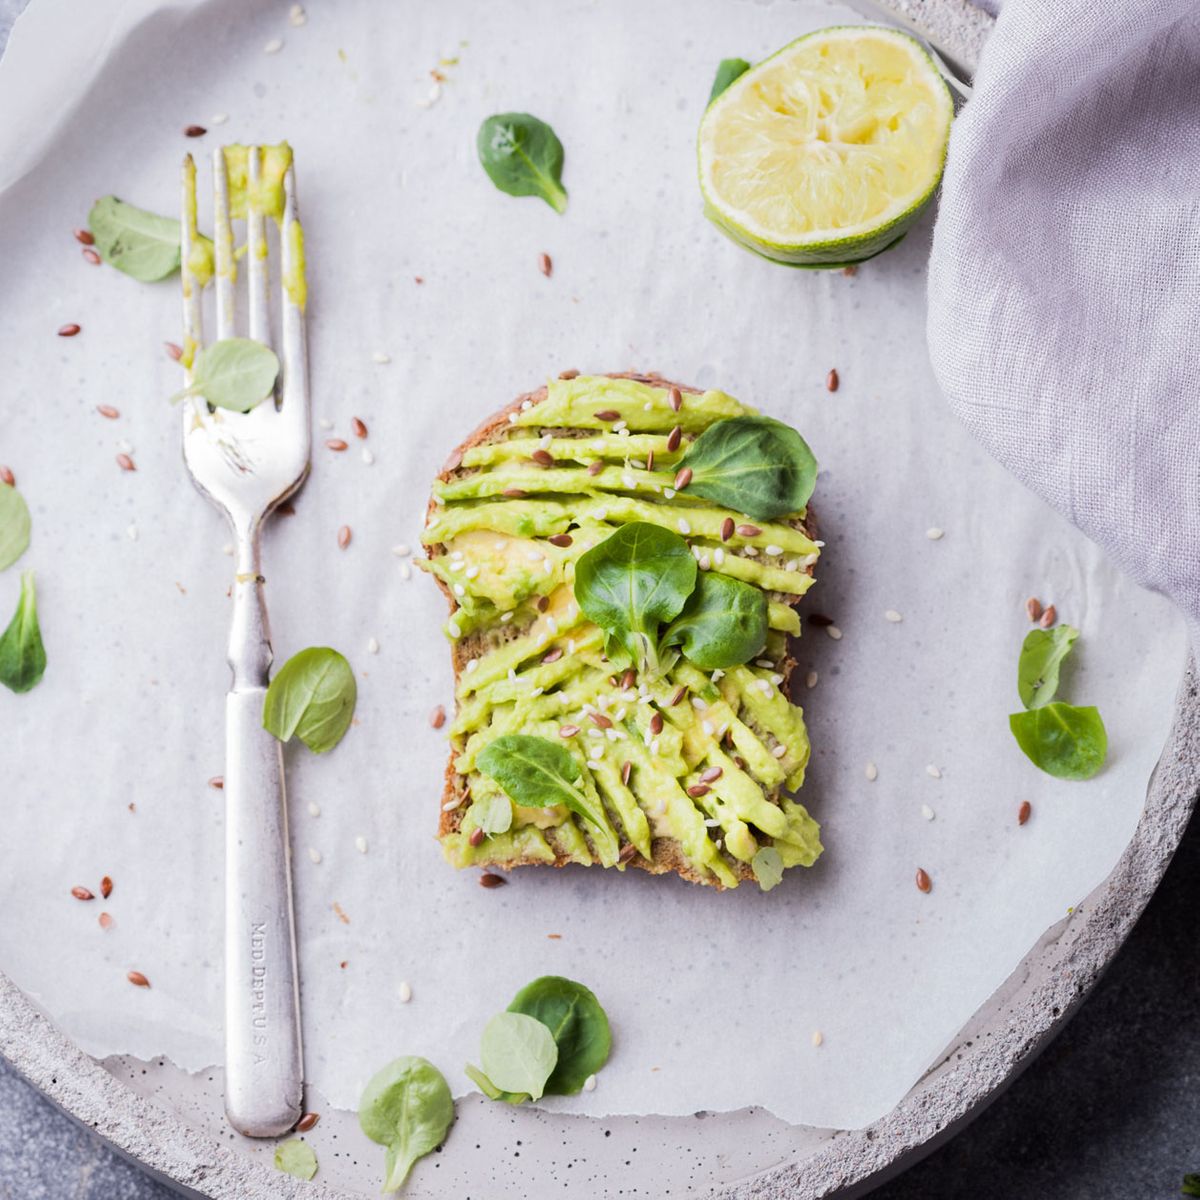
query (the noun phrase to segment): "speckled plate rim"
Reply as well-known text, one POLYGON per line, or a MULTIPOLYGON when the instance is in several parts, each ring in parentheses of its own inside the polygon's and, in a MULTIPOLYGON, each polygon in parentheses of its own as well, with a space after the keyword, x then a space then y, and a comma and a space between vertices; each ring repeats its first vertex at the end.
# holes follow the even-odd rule
MULTIPOLYGON (((859 1198, 949 1138, 1002 1092, 1064 1025, 1119 950, 1167 869, 1194 809, 1200 789, 1200 684, 1194 663, 1189 663, 1178 697, 1174 725, 1149 786, 1145 806, 1130 842, 1111 874, 1069 916, 1049 930, 895 1109, 863 1131, 816 1131, 818 1146, 797 1152, 792 1160, 720 1189, 723 1200, 851 1200, 859 1198)), ((82 1052, 9 980, 0 973, 0 1055, 68 1115, 103 1138, 110 1146, 186 1196, 233 1200, 263 1196, 355 1200, 355 1195, 323 1184, 294 1181, 199 1130, 124 1085, 102 1065, 82 1052)), ((973 67, 992 20, 965 0, 870 0, 892 18, 924 35, 959 70, 973 67)))

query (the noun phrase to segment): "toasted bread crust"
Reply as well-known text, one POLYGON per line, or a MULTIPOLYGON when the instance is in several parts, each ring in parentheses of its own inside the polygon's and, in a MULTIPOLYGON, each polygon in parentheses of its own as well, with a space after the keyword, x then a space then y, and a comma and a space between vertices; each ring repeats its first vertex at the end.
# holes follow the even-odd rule
MULTIPOLYGON (((509 404, 485 420, 452 451, 438 475, 442 482, 450 480, 459 469, 464 454, 471 448, 491 441, 511 427, 509 415, 522 409, 526 402, 536 405, 548 396, 544 387, 519 395, 509 404)), ((667 838, 654 838, 651 843, 652 859, 648 860, 635 853, 627 864, 655 874, 674 873, 689 881, 724 890, 721 883, 698 869, 683 855, 677 842, 667 838)), ((457 831, 467 807, 466 779, 454 769, 454 753, 452 748, 445 770, 438 838, 457 831), (449 809, 445 807, 455 801, 456 805, 449 809)), ((645 374, 628 371, 607 373, 609 378, 622 378, 663 388, 676 387, 683 393, 701 394, 701 389, 667 380, 654 373, 645 374)), ((473 865, 507 870, 515 867, 532 865, 562 867, 574 860, 560 853, 552 864, 538 857, 480 861, 473 865)), ((451 653, 456 686, 471 654, 472 638, 466 637, 453 643, 451 653)), ((792 674, 797 663, 790 650, 776 668, 783 675, 782 692, 790 698, 792 674)), ((741 882, 754 878, 749 864, 730 860, 728 864, 741 882)), ((433 576, 448 601, 451 617, 458 607, 454 594, 443 581, 433 576)), ((810 509, 804 520, 795 522, 811 538, 815 537, 815 523, 810 509)), ((434 558, 446 549, 440 543, 425 547, 426 558, 434 558)), ((427 521, 432 515, 435 505, 431 496, 426 512, 427 521)))

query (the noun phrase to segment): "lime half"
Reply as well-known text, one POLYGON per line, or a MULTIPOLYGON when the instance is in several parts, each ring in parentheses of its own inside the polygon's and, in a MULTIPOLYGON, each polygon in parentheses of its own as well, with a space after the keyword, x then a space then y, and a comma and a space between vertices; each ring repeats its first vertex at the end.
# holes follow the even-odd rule
POLYGON ((872 257, 900 239, 935 193, 942 173, 953 112, 952 96, 930 57, 915 39, 895 29, 849 25, 818 31, 796 40, 737 79, 711 103, 702 120, 698 140, 699 176, 708 216, 727 234, 761 255, 791 265, 813 267, 843 265, 872 257))

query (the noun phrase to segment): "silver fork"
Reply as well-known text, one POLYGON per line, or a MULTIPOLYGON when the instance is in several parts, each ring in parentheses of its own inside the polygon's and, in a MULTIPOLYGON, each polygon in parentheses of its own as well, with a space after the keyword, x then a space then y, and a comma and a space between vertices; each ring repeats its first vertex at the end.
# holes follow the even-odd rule
MULTIPOLYGON (((260 532, 269 513, 302 485, 309 468, 311 434, 304 313, 285 286, 303 270, 287 230, 297 220, 293 166, 284 177, 285 206, 281 230, 281 371, 275 394, 245 414, 210 408, 200 396, 183 401, 183 452, 194 483, 229 519, 236 545, 233 617, 228 653, 233 679, 226 701, 225 1083, 227 1117, 236 1130, 253 1137, 276 1136, 290 1129, 301 1115, 303 1074, 294 924, 281 743, 262 728, 263 703, 273 657, 261 571, 260 532)), ((214 224, 217 339, 235 336, 236 271, 226 161, 221 148, 214 153, 214 224)), ((195 167, 189 154, 183 168, 182 275, 184 325, 189 351, 203 345, 201 291, 189 258, 197 243, 195 167)), ((252 211, 247 215, 248 336, 271 346, 266 217, 252 211)), ((249 148, 250 194, 256 193, 262 170, 261 147, 249 148)))

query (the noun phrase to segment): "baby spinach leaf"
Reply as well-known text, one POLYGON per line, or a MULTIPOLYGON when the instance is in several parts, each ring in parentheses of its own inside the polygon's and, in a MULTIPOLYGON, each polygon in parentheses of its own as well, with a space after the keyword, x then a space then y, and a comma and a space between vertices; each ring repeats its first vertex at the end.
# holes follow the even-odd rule
POLYGON ((513 814, 512 803, 508 796, 502 793, 494 793, 474 797, 471 805, 470 812, 478 827, 490 836, 506 833, 511 826, 513 814))
POLYGON ((659 623, 673 619, 682 609, 696 582, 697 564, 681 535, 647 522, 633 522, 623 526, 580 557, 576 565, 574 592, 583 613, 605 632, 609 657, 622 664, 632 659, 639 672, 657 673, 659 667, 657 641, 659 623))
POLYGON ((542 1023, 550 1032, 557 1049, 557 1063, 545 1084, 544 1093, 566 1095, 578 1093, 589 1076, 598 1072, 606 1064, 611 1048, 611 1030, 607 1016, 593 993, 580 983, 559 976, 546 976, 535 980, 520 990, 508 1007, 508 1012, 525 1014, 542 1023))
POLYGON ((324 753, 337 745, 350 725, 355 708, 357 693, 355 677, 349 663, 339 652, 327 647, 312 647, 299 652, 287 661, 271 680, 264 699, 263 727, 284 743, 295 734, 315 753, 324 753))
POLYGON ((814 489, 818 469, 817 462, 806 442, 794 429, 774 419, 758 416, 741 416, 715 422, 690 445, 681 462, 693 472, 687 491, 761 521, 803 511, 814 489))
POLYGON ((188 396, 198 395, 214 406, 244 413, 255 407, 272 392, 279 370, 279 359, 269 347, 247 338, 227 338, 206 346, 196 353, 192 366, 192 383, 169 398, 172 404, 188 396))
POLYGON ((41 679, 46 667, 46 657, 36 610, 36 596, 33 570, 21 574, 19 601, 14 617, 0 638, 0 682, 15 693, 29 692, 41 679))
POLYGON ((318 1169, 317 1157, 311 1146, 297 1138, 276 1145, 274 1156, 274 1164, 277 1170, 306 1181, 313 1179, 318 1169))
POLYGON ((765 846, 758 849, 751 860, 751 869, 762 891, 770 891, 782 881, 783 873, 783 864, 780 852, 772 846, 765 846))
POLYGON ((396 1191, 402 1186, 413 1164, 420 1158, 436 1149, 443 1141, 454 1119, 454 1105, 449 1087, 439 1070, 423 1057, 404 1056, 388 1064, 369 1081, 360 1100, 359 1124, 368 1138, 387 1147, 384 1192, 396 1191))
POLYGON ((1058 778, 1084 780, 1093 777, 1103 766, 1107 752, 1107 734, 1098 710, 1094 707, 1077 707, 1061 702, 1053 702, 1027 711, 1009 715, 1010 727, 1021 749, 1038 768, 1058 778))
POLYGON ((480 162, 497 188, 512 196, 540 196, 560 215, 566 210, 567 194, 561 183, 564 154, 562 145, 551 127, 534 116, 522 112, 491 115, 482 122, 475 141, 480 162))
POLYGON ((1033 629, 1025 638, 1018 662, 1018 692, 1023 705, 1028 709, 1038 708, 1053 700, 1058 684, 1061 664, 1070 652, 1079 634, 1078 630, 1068 625, 1060 625, 1050 629, 1033 629))
POLYGON ((496 1015, 486 1025, 482 1036, 480 1049, 483 1072, 495 1087, 507 1092, 528 1094, 532 1100, 540 1099, 557 1062, 558 1052, 553 1035, 547 1027, 535 1018, 522 1013, 507 1011, 496 1015))
POLYGON ((97 200, 89 213, 88 226, 95 239, 95 248, 104 261, 140 281, 151 282, 163 279, 179 269, 181 256, 181 226, 177 219, 159 216, 124 202, 111 195, 97 200))
POLYGON ((765 643, 768 625, 768 605, 766 595, 757 587, 715 572, 699 572, 696 586, 680 614, 664 631, 662 646, 678 645, 689 660, 704 671, 725 669, 747 662, 761 651, 765 643))
POLYGON ((27 504, 16 488, 0 482, 0 572, 17 561, 30 544, 31 520, 27 504))
POLYGON ((721 60, 716 73, 710 94, 708 103, 710 104, 738 78, 750 69, 751 64, 744 59, 735 57, 721 60))
POLYGON ((547 807, 560 804, 581 816, 590 824, 593 837, 611 840, 613 835, 604 815, 577 785, 581 775, 580 767, 572 755, 563 747, 545 738, 522 734, 506 734, 486 745, 476 758, 476 768, 496 781, 514 803, 527 807, 547 807))

